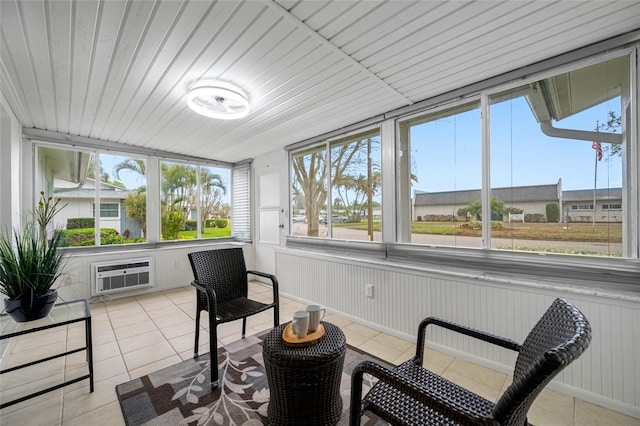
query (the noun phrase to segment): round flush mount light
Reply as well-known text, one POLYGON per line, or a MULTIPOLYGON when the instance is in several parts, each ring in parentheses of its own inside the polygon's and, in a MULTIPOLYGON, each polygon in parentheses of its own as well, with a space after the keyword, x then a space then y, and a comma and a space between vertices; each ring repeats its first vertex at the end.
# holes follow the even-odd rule
POLYGON ((191 109, 200 114, 209 117, 219 119, 238 119, 247 116, 249 112, 249 103, 247 97, 239 91, 219 86, 212 85, 210 86, 202 86, 191 89, 188 94, 188 105, 191 109))

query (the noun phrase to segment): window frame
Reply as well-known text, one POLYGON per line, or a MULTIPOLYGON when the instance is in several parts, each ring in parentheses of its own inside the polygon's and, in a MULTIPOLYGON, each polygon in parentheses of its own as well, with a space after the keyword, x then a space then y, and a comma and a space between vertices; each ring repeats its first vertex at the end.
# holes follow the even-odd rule
MULTIPOLYGON (((195 220, 190 218, 192 213, 195 212, 197 217, 196 236, 194 239, 189 239, 185 241, 198 241, 202 240, 209 241, 218 241, 233 238, 233 231, 231 227, 229 229, 231 235, 223 237, 203 238, 202 233, 200 217, 202 213, 201 210, 202 185, 201 178, 203 169, 218 168, 226 168, 219 165, 214 165, 200 161, 192 162, 181 160, 175 160, 171 158, 163 158, 159 160, 159 168, 160 174, 159 179, 159 191, 161 189, 161 184, 163 179, 162 172, 162 162, 166 163, 194 168, 195 176, 195 192, 194 196, 196 200, 195 210, 192 206, 187 213, 188 220, 195 220)), ((229 204, 232 209, 233 203, 233 168, 227 168, 229 172, 228 176, 229 180, 229 186, 228 190, 232 192, 229 195, 229 204)), ((160 235, 159 244, 180 242, 186 240, 166 240, 160 235)), ((158 206, 160 206, 161 193, 158 191, 158 206)), ((162 217, 161 206, 157 213, 162 217)), ((160 234, 162 230, 162 222, 160 225, 160 234)), ((233 210, 231 219, 233 216, 233 210)))
MULTIPOLYGON (((537 81, 587 67, 591 65, 604 62, 618 57, 629 56, 630 62, 630 99, 631 110, 636 112, 637 118, 638 104, 638 69, 637 65, 638 46, 614 49, 603 54, 596 54, 584 59, 567 63, 557 67, 551 67, 541 72, 531 74, 523 78, 488 87, 483 90, 448 102, 444 101, 427 109, 397 117, 397 126, 399 130, 402 125, 420 121, 421 116, 437 115, 458 106, 471 103, 476 97, 480 97, 482 114, 483 154, 482 165, 483 177, 481 202, 482 200, 483 223, 490 223, 490 194, 491 190, 490 181, 490 122, 491 118, 489 112, 491 96, 537 81)), ((640 186, 640 175, 631 173, 634 158, 631 153, 638 152, 640 143, 636 130, 639 125, 638 121, 631 120, 627 126, 627 130, 630 134, 628 144, 631 149, 627 149, 626 168, 623 172, 626 176, 626 186, 623 190, 623 203, 627 200, 628 211, 626 216, 630 218, 638 217, 640 208, 637 193, 640 186)), ((636 222, 629 220, 624 223, 623 234, 623 252, 628 253, 623 259, 638 259, 640 255, 640 248, 637 241, 632 239, 640 233, 640 221, 636 222)), ((492 251, 490 227, 483 225, 483 250, 492 251)), ((573 255, 566 255, 578 262, 584 257, 573 255)), ((396 142, 398 153, 402 150, 399 138, 396 142)), ((517 259, 519 252, 506 251, 517 259)), ((576 211, 593 211, 593 204, 590 209, 576 211)), ((465 250, 465 248, 458 247, 454 249, 465 250)), ((583 256, 588 260, 594 257, 583 256)), ((613 258, 607 259, 614 261, 619 259, 613 258)))
MULTIPOLYGON (((386 113, 381 124, 381 130, 383 175, 393 173, 393 182, 383 182, 383 194, 394 192, 394 215, 383 215, 383 219, 394 223, 383 222, 383 229, 394 227, 394 232, 384 234, 382 243, 358 244, 352 241, 309 238, 290 235, 286 236, 286 247, 294 249, 312 249, 329 256, 347 256, 366 261, 374 259, 394 265, 400 263, 408 267, 443 271, 468 277, 502 277, 496 279, 505 283, 512 282, 509 277, 520 277, 530 281, 532 286, 544 286, 554 278, 561 278, 571 290, 591 292, 605 284, 607 289, 635 292, 640 282, 640 218, 638 212, 640 208, 640 175, 637 171, 640 163, 640 149, 638 113, 638 74, 637 57, 640 44, 629 41, 627 45, 612 46, 606 43, 579 49, 488 80, 386 113), (483 212, 490 214, 489 126, 490 122, 489 109, 490 96, 519 86, 625 55, 630 56, 630 108, 621 113, 626 116, 628 137, 625 161, 624 206, 627 210, 623 233, 626 252, 622 258, 522 252, 491 249, 490 235, 485 234, 483 248, 475 248, 424 246, 403 242, 403 234, 411 229, 406 223, 407 209, 402 200, 403 184, 397 176, 403 172, 397 164, 403 154, 400 144, 401 123, 416 117, 452 107, 456 103, 469 103, 474 98, 481 98, 483 143, 483 212)), ((304 141, 284 147, 290 152, 311 144, 304 141)), ((320 135, 310 142, 320 140, 320 135)), ((485 222, 491 218, 482 217, 485 222)))
MULTIPOLYGON (((333 238, 333 221, 327 220, 327 236, 318 236, 294 235, 293 232, 294 205, 292 193, 293 177, 293 158, 298 154, 305 152, 312 152, 324 150, 325 154, 325 170, 326 179, 325 183, 326 199, 326 218, 336 216, 333 212, 333 177, 331 168, 332 160, 332 149, 342 143, 347 144, 366 137, 373 137, 378 136, 380 139, 380 156, 381 178, 384 179, 384 157, 382 135, 382 123, 378 122, 369 122, 363 127, 358 127, 347 132, 320 139, 316 139, 306 144, 296 144, 296 148, 291 149, 287 149, 288 179, 288 201, 289 219, 288 234, 285 238, 318 239, 323 239, 341 241, 368 242, 374 242, 376 241, 354 240, 344 240, 333 238)), ((381 185, 380 189, 381 193, 380 198, 382 216, 384 219, 384 192, 381 185)), ((308 224, 309 220, 307 213, 305 212, 308 224)), ((383 224, 381 229, 385 229, 383 224)))
MULTIPOLYGON (((143 243, 104 245, 69 247, 63 249, 77 253, 91 253, 114 252, 136 249, 152 249, 170 246, 191 245, 223 244, 236 241, 251 242, 251 237, 240 239, 233 236, 216 238, 206 238, 166 241, 160 240, 160 215, 155 213, 148 207, 154 203, 159 204, 160 172, 159 161, 171 161, 190 164, 197 164, 208 167, 223 168, 229 169, 229 185, 231 210, 233 219, 233 200, 234 188, 233 173, 235 168, 252 163, 250 159, 237 163, 231 163, 225 162, 132 146, 128 146, 108 141, 70 135, 63 135, 57 132, 35 129, 23 128, 23 136, 25 143, 25 149, 29 150, 32 154, 30 159, 24 163, 23 173, 23 179, 29 189, 25 194, 25 208, 30 211, 38 200, 40 190, 37 186, 39 172, 36 151, 40 147, 96 153, 98 158, 102 154, 128 156, 145 159, 147 163, 147 241, 143 243), (156 192, 157 187, 157 196, 153 196, 156 192)), ((246 193, 248 200, 247 205, 250 210, 251 202, 250 193, 246 193)), ((95 205, 95 199, 92 205, 92 211, 97 222, 95 205)))
MULTIPOLYGON (((464 109, 464 107, 477 103, 481 113, 480 125, 481 137, 481 149, 484 156, 484 135, 482 123, 484 114, 481 94, 473 94, 468 97, 445 102, 427 110, 417 111, 408 115, 400 117, 396 120, 397 130, 395 144, 396 157, 399 161, 396 165, 394 176, 402 175, 407 181, 402 183, 399 178, 396 185, 397 189, 397 196, 396 203, 400 206, 410 206, 406 208, 399 208, 398 222, 402 222, 401 229, 395 242, 411 244, 411 230, 412 216, 414 208, 412 202, 411 181, 411 164, 401 160, 405 158, 411 160, 410 149, 411 142, 410 137, 411 126, 418 125, 455 115, 460 112, 466 112, 473 109, 464 109), (448 112, 462 108, 452 115, 448 112), (405 151, 409 153, 407 157, 405 151)), ((485 199, 484 190, 481 190, 481 198, 485 199)), ((486 210, 483 203, 483 211, 486 210)), ((484 173, 481 178, 484 179, 484 173)))
MULTIPOLYGON (((121 218, 120 211, 120 204, 116 203, 100 203, 100 218, 118 219, 121 218), (104 213, 104 206, 116 206, 116 209, 106 210, 109 211, 114 211, 117 213, 116 216, 105 216, 104 213)), ((93 217, 96 218, 96 207, 95 202, 92 203, 93 217)))

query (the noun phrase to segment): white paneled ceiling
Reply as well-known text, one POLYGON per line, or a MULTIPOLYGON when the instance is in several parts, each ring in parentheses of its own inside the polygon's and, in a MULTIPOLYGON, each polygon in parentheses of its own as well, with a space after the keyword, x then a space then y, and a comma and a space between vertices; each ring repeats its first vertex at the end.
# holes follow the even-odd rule
POLYGON ((0 0, 0 89, 23 126, 230 162, 235 162, 264 153, 577 48, 640 28, 640 2, 636 1, 476 1, 320 1, 312 0, 244 1, 90 1, 37 1, 0 0), (232 83, 248 93, 252 110, 248 117, 233 121, 220 121, 197 115, 187 108, 186 91, 200 80, 217 80, 232 83))

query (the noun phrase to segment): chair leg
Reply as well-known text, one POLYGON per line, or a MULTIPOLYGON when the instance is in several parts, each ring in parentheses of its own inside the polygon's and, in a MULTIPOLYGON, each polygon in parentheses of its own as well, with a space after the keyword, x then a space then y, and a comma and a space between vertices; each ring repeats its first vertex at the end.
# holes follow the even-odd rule
POLYGON ((194 359, 198 357, 199 343, 199 333, 200 315, 200 311, 198 308, 197 310, 195 322, 195 334, 194 355, 194 359))
POLYGON ((209 326, 209 334, 210 340, 209 344, 210 348, 210 356, 211 378, 211 388, 213 389, 218 387, 219 375, 218 371, 217 356, 217 326, 211 318, 210 315, 209 326))
POLYGON ((245 338, 246 330, 246 318, 247 317, 243 318, 242 329, 242 336, 243 340, 245 338))
POLYGON ((360 425, 360 420, 362 416, 363 412, 362 407, 362 389, 363 371, 357 368, 352 371, 351 390, 350 402, 349 419, 349 426, 356 426, 360 425))
POLYGON ((279 307, 276 305, 274 308, 274 328, 280 325, 279 316, 279 307))

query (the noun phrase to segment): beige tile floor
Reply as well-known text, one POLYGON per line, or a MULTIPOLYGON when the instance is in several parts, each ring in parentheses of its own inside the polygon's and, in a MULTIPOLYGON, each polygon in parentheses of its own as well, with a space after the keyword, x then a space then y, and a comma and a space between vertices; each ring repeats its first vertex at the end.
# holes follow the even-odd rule
MULTIPOLYGON (((179 289, 91 304, 94 353, 95 391, 89 394, 88 379, 0 410, 0 425, 125 425, 114 390, 116 385, 177 363, 192 356, 195 297, 193 287, 179 289)), ((529 420, 536 425, 640 425, 640 420, 546 389, 538 398, 529 413, 529 420)), ((70 378, 87 374, 84 351, 65 357, 0 376, 0 398, 3 402, 70 378)), ((429 368, 489 399, 495 401, 508 385, 509 376, 427 348, 425 365, 429 368)), ((3 369, 67 349, 82 347, 84 332, 81 323, 66 327, 19 337, 9 343, 0 364, 3 369)), ((414 343, 385 334, 334 314, 328 314, 324 319, 341 327, 347 338, 348 343, 388 361, 398 363, 411 357, 415 350, 414 343)), ((240 338, 241 326, 239 321, 218 326, 219 344, 227 344, 240 338)), ((247 334, 253 334, 272 327, 272 311, 249 318, 247 334)), ((302 304, 281 297, 281 320, 286 321, 302 304)), ((250 289, 253 298, 271 300, 271 289, 253 282, 250 289)), ((207 353, 207 331, 202 328, 200 353, 207 353)))

